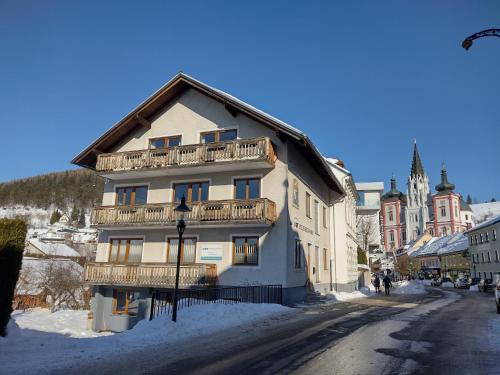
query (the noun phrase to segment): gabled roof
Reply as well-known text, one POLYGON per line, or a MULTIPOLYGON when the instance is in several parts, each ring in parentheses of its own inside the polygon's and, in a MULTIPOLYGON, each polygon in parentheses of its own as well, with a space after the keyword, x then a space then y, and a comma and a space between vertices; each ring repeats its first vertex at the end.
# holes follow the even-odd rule
POLYGON ((69 257, 82 257, 77 251, 65 244, 61 243, 47 243, 35 238, 29 240, 30 244, 48 256, 69 257))
POLYGON ((438 255, 450 254, 458 252, 462 252, 468 249, 468 239, 463 233, 459 233, 455 236, 443 246, 439 249, 438 250, 438 255))
POLYGON ((170 102, 190 88, 195 89, 219 102, 223 103, 232 114, 240 112, 271 128, 277 132, 280 137, 284 137, 292 140, 311 157, 311 164, 318 167, 318 172, 329 184, 332 189, 344 195, 344 192, 341 185, 331 171, 327 163, 307 135, 296 128, 222 91, 212 87, 181 72, 176 75, 161 88, 132 111, 74 158, 71 163, 84 167, 94 169, 98 154, 110 152, 114 146, 139 127, 143 126, 156 114, 170 102))

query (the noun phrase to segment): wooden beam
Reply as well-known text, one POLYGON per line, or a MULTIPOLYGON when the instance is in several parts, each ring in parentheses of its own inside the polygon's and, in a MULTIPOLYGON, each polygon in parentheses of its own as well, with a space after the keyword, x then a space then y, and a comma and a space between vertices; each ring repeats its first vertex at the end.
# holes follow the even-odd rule
POLYGON ((150 129, 151 127, 151 122, 139 114, 136 114, 136 118, 139 123, 142 127, 146 129, 150 129))
POLYGON ((104 153, 104 152, 97 149, 98 148, 94 148, 90 151, 96 156, 97 156, 104 153))

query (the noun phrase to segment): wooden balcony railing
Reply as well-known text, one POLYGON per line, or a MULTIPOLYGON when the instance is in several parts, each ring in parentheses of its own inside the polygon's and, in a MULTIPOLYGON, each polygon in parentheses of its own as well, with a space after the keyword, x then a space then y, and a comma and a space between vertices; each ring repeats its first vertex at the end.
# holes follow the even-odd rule
MULTIPOLYGON (((84 277, 85 282, 90 284, 107 285, 105 284, 131 286, 156 287, 174 287, 175 283, 176 264, 156 263, 126 264, 118 264, 94 262, 85 264, 84 277)), ((183 287, 200 286, 214 286, 217 281, 217 272, 215 264, 191 264, 180 266, 179 285, 183 287)))
POLYGON ((274 166, 276 156, 273 144, 268 137, 261 137, 249 139, 241 139, 216 143, 202 144, 184 145, 161 149, 152 149, 102 154, 98 155, 96 166, 96 171, 101 172, 124 171, 153 168, 160 168, 171 167, 204 165, 208 163, 239 161, 258 160, 267 161, 270 165, 274 166))
MULTIPOLYGON (((266 198, 260 198, 248 200, 230 200, 208 201, 190 204, 191 212, 187 213, 186 218, 189 224, 229 223, 233 224, 242 223, 258 223, 271 224, 276 221, 276 206, 274 202, 266 198)), ((174 211, 176 204, 172 203, 165 203, 161 204, 150 204, 131 206, 102 206, 93 209, 91 215, 91 226, 104 226, 115 225, 119 226, 148 224, 167 225, 174 225, 177 217, 174 211)))

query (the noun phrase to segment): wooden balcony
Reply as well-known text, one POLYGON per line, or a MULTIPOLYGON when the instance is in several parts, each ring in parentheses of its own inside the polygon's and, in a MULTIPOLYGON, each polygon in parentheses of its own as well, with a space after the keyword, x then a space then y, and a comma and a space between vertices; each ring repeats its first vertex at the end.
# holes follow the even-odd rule
MULTIPOLYGON (((126 264, 100 263, 96 262, 85 264, 84 277, 84 282, 89 284, 104 285, 117 285, 143 287, 174 287, 175 283, 176 264, 156 263, 126 264)), ((215 264, 191 264, 180 266, 179 283, 180 287, 205 286, 214 286, 217 281, 217 272, 215 264)))
POLYGON ((185 145, 161 149, 152 149, 102 154, 98 155, 96 166, 96 171, 103 173, 134 171, 152 171, 159 170, 163 171, 173 169, 179 175, 179 170, 200 167, 204 167, 208 165, 247 164, 252 168, 258 163, 268 167, 274 167, 276 156, 273 144, 267 136, 249 139, 241 139, 216 143, 185 145))
MULTIPOLYGON (((190 204, 191 211, 186 216, 189 225, 226 224, 273 224, 276 220, 276 207, 275 203, 266 198, 247 200, 229 200, 209 201, 190 204)), ((177 217, 174 211, 176 204, 172 203, 164 203, 162 204, 149 204, 133 206, 102 206, 93 209, 91 215, 91 227, 119 227, 151 225, 175 226, 177 217)))

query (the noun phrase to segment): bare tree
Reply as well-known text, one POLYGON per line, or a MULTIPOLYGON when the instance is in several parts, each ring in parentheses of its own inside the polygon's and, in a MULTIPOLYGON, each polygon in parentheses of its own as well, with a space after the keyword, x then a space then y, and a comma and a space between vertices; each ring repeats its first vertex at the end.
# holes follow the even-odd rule
POLYGON ((377 214, 373 215, 358 215, 357 218, 356 229, 356 233, 359 245, 364 252, 368 251, 369 245, 377 240, 378 231, 375 219, 378 220, 377 214))

